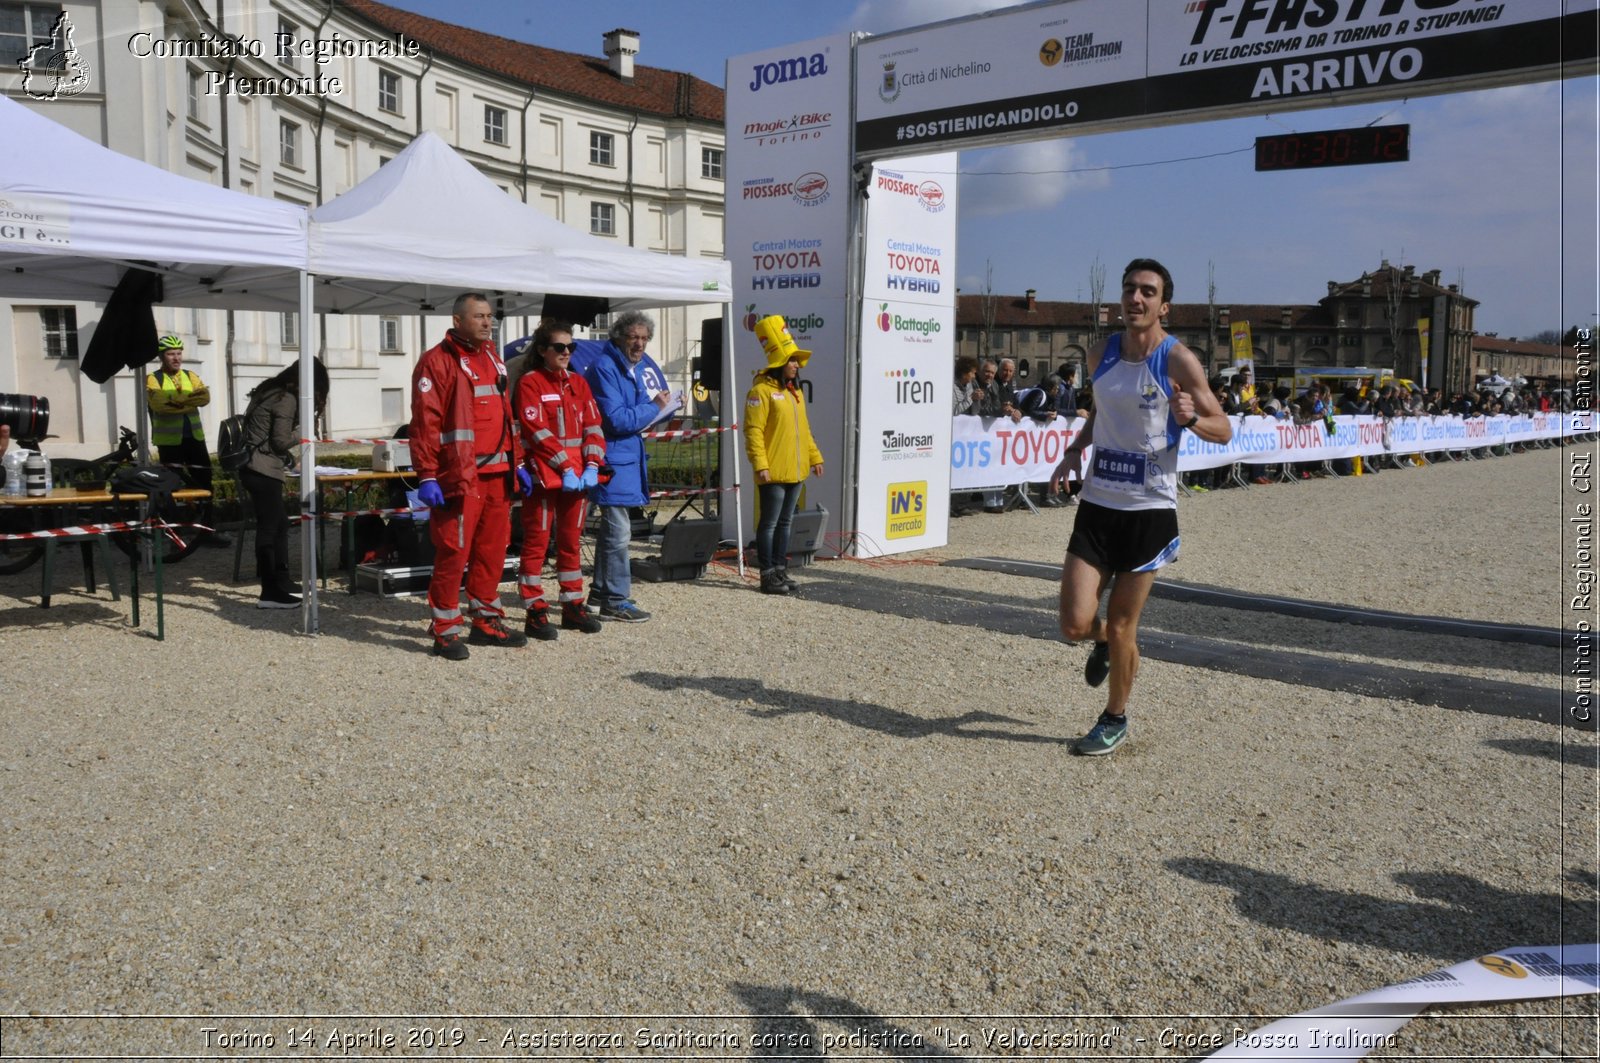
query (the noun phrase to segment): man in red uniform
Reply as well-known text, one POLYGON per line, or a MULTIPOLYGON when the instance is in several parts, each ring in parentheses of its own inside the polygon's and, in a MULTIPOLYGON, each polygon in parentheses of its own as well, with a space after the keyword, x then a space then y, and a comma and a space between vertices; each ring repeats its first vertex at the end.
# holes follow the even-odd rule
POLYGON ((606 450, 600 415, 585 378, 568 369, 574 346, 569 323, 545 320, 536 331, 530 345, 532 368, 521 376, 515 403, 522 430, 522 446, 534 478, 534 488, 522 507, 523 536, 519 588, 527 613, 525 634, 543 641, 557 639, 557 630, 549 621, 541 573, 552 531, 556 538, 561 627, 592 634, 602 629, 599 621, 589 616, 584 602, 580 547, 588 489, 596 484, 606 450))
POLYGON ((414 467, 421 480, 417 498, 431 509, 430 532, 436 553, 428 595, 435 655, 451 660, 465 660, 470 654, 461 636, 464 622, 459 604, 464 572, 472 627, 467 640, 481 644, 513 647, 527 644, 525 636, 506 627, 498 590, 509 540, 512 490, 532 487, 527 471, 520 466, 520 450, 506 389, 506 370, 492 343, 494 316, 490 302, 480 293, 465 293, 454 302, 453 326, 442 341, 423 355, 413 373, 410 448, 414 467))

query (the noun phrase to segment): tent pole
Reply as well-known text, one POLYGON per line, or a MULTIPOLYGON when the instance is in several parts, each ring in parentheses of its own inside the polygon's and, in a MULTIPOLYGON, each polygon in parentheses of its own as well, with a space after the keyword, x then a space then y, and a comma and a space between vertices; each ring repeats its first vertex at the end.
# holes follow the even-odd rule
POLYGON ((737 400, 734 375, 733 320, 733 303, 723 303, 722 311, 724 336, 720 404, 721 411, 730 423, 731 433, 731 459, 726 465, 732 469, 736 536, 737 569, 741 579, 745 578, 744 548, 745 538, 742 510, 742 495, 738 412, 742 407, 737 400))
POLYGON ((312 343, 312 276, 307 270, 300 274, 299 313, 300 344, 299 377, 299 414, 302 438, 300 488, 302 563, 302 632, 310 636, 320 632, 317 596, 317 538, 319 515, 317 510, 316 449, 317 434, 315 393, 314 350, 312 343))

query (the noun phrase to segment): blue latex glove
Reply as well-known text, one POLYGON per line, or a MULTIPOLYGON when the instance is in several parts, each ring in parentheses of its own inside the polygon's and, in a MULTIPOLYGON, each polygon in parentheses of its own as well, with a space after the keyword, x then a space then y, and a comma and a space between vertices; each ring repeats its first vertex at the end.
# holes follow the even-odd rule
POLYGON ((582 477, 582 484, 585 489, 590 489, 598 486, 598 478, 599 470, 597 466, 590 465, 586 467, 582 477))
POLYGON ((446 503, 445 497, 437 481, 433 479, 426 479, 420 484, 417 494, 420 502, 429 507, 444 507, 446 503))
POLYGON ((562 487, 563 491, 576 492, 583 490, 583 483, 580 477, 574 473, 569 469, 562 470, 562 487))
POLYGON ((519 492, 523 498, 531 496, 533 489, 533 479, 529 470, 525 467, 519 466, 516 470, 517 481, 519 486, 519 492))

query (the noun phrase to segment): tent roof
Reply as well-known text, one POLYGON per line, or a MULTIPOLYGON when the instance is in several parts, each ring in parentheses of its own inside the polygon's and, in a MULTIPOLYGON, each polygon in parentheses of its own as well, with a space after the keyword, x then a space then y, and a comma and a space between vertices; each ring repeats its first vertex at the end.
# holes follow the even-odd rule
POLYGON ((229 190, 171 173, 98 144, 11 99, 0 97, 0 142, 12 144, 14 153, 0 172, 0 297, 106 301, 127 265, 138 264, 165 275, 165 303, 176 305, 222 305, 282 309, 275 297, 254 303, 251 291, 272 278, 295 298, 293 278, 306 262, 308 214, 303 207, 229 190))
POLYGON ((433 133, 423 133, 397 156, 351 190, 312 212, 310 264, 319 308, 352 313, 393 313, 444 310, 461 290, 484 290, 510 313, 534 312, 548 293, 605 297, 617 309, 730 302, 732 270, 726 261, 661 254, 636 249, 574 229, 509 196, 433 133))

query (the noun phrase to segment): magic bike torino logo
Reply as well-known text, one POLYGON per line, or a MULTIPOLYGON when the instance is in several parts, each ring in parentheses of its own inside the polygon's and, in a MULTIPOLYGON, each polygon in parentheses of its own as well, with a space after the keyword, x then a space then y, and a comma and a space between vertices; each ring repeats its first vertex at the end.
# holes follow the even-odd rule
POLYGON ((884 378, 892 381, 894 389, 894 402, 898 405, 920 405, 932 403, 934 397, 932 380, 925 377, 919 379, 917 369, 913 367, 884 371, 884 378))
POLYGON ((945 192, 941 184, 935 180, 913 181, 902 174, 892 171, 879 169, 873 190, 914 199, 929 213, 940 213, 947 206, 945 192))
MULTIPOLYGON (((76 47, 73 28, 68 12, 62 11, 53 24, 46 40, 29 48, 16 64, 22 74, 22 89, 27 96, 38 101, 52 101, 75 96, 89 89, 91 68, 76 47)), ((44 9, 35 7, 33 17, 40 18, 44 9)))
POLYGON ((760 148, 778 144, 820 140, 824 131, 832 127, 832 112, 811 112, 803 114, 793 114, 785 118, 780 117, 770 121, 758 121, 746 123, 743 129, 744 141, 760 148))
POLYGON ((901 460, 931 457, 935 438, 932 434, 912 434, 896 429, 884 429, 881 438, 881 457, 885 460, 901 460))
POLYGON ((898 539, 920 536, 927 532, 927 516, 929 505, 927 481, 891 483, 887 488, 885 536, 890 539, 898 539))

